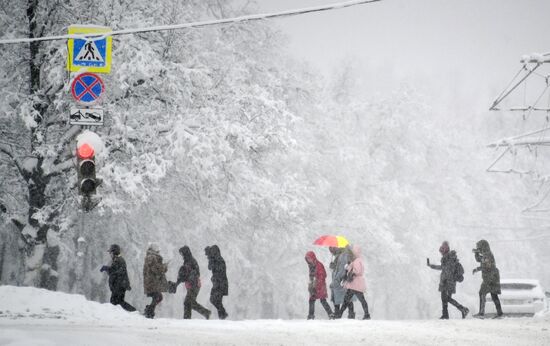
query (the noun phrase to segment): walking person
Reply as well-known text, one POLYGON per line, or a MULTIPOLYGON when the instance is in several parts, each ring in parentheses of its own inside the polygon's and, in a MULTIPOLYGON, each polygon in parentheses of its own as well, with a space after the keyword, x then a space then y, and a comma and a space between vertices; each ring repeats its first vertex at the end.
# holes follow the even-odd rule
MULTIPOLYGON (((336 318, 341 318, 343 312, 348 306, 354 296, 356 296, 362 305, 364 312, 363 319, 370 319, 370 313, 369 315, 368 305, 364 296, 364 292, 366 291, 366 285, 364 275, 364 266, 360 249, 356 244, 350 249, 353 256, 352 262, 347 267, 346 279, 343 286, 347 289, 344 299, 344 302, 336 314, 336 318)), ((350 245, 346 246, 350 248, 350 245)))
POLYGON ((308 265, 309 271, 309 279, 308 290, 310 295, 309 298, 309 312, 307 318, 308 320, 315 319, 314 311, 315 309, 315 302, 318 298, 330 319, 334 319, 334 316, 330 306, 326 300, 327 296, 326 281, 326 272, 323 265, 316 257, 313 251, 308 251, 305 256, 305 259, 308 265))
POLYGON ((103 265, 100 270, 100 272, 107 272, 109 278, 108 280, 111 293, 110 303, 114 305, 119 305, 124 309, 131 312, 136 310, 135 308, 124 300, 126 291, 131 290, 125 261, 121 255, 121 250, 120 246, 116 244, 112 244, 108 251, 111 254, 112 262, 110 266, 103 265))
POLYGON ((213 245, 205 248, 205 254, 208 260, 208 269, 211 270, 212 274, 211 280, 213 285, 211 290, 210 301, 218 311, 218 317, 222 320, 226 319, 228 315, 222 303, 223 297, 228 295, 228 281, 226 273, 226 265, 224 260, 217 245, 213 245))
POLYGON ((440 265, 430 264, 429 257, 427 260, 427 265, 431 268, 437 270, 441 270, 439 288, 440 293, 441 291, 442 311, 441 319, 449 319, 448 308, 449 303, 456 307, 461 312, 463 320, 467 315, 470 310, 463 306, 451 297, 456 291, 456 281, 462 281, 464 272, 462 267, 454 250, 450 251, 449 242, 445 241, 440 246, 439 251, 442 257, 440 265))
MULTIPOLYGON (((329 250, 334 257, 334 259, 329 266, 332 271, 330 288, 331 290, 331 300, 334 305, 334 312, 338 311, 343 303, 346 290, 343 286, 343 282, 346 276, 346 267, 351 261, 351 254, 343 248, 329 247, 329 250)), ((355 317, 353 301, 350 301, 348 305, 348 319, 354 319, 355 317)))
POLYGON ((493 253, 491 252, 489 244, 486 240, 483 239, 477 242, 476 247, 473 251, 474 252, 476 261, 481 265, 473 270, 473 274, 481 270, 482 274, 482 283, 479 292, 479 299, 480 305, 478 314, 473 316, 479 318, 484 318, 485 312, 486 295, 490 294, 493 302, 494 302, 497 313, 496 318, 503 316, 503 313, 498 295, 501 293, 499 269, 496 266, 496 262, 493 253))
POLYGON ((146 318, 154 318, 156 306, 163 300, 163 296, 161 292, 166 292, 168 284, 166 278, 167 264, 163 263, 163 259, 160 253, 159 247, 157 243, 150 243, 147 250, 143 268, 144 288, 144 292, 146 296, 152 298, 152 300, 150 304, 146 306, 144 314, 146 318))
POLYGON ((172 285, 171 289, 174 293, 179 284, 183 282, 185 285, 187 292, 184 301, 184 319, 190 319, 192 310, 197 311, 207 319, 209 319, 212 312, 199 304, 196 300, 200 290, 201 285, 200 278, 200 271, 197 263, 188 246, 184 246, 178 250, 180 254, 183 257, 184 261, 183 265, 179 269, 177 280, 174 285, 172 285))

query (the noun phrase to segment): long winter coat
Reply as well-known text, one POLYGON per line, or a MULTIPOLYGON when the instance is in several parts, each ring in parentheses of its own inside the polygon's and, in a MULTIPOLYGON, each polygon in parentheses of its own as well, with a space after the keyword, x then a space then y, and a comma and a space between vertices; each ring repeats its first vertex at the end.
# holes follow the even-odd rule
POLYGON ((348 263, 351 262, 350 254, 346 251, 342 251, 342 252, 336 255, 334 261, 334 269, 332 272, 332 281, 330 285, 332 295, 331 297, 334 304, 339 305, 343 304, 344 297, 347 290, 342 286, 342 282, 346 275, 346 270, 345 268, 348 263))
POLYGON ((199 288, 201 287, 200 276, 200 270, 197 262, 193 256, 192 256, 191 252, 187 246, 182 247, 184 262, 180 268, 178 272, 178 277, 176 283, 176 287, 179 283, 184 282, 186 289, 199 288))
POLYGON ((157 292, 167 292, 167 281, 166 277, 167 265, 163 263, 163 259, 159 252, 152 249, 148 249, 146 255, 143 268, 144 287, 144 291, 146 295, 151 294, 157 292))
POLYGON ((224 260, 221 255, 218 245, 214 245, 209 247, 207 252, 208 264, 208 269, 211 270, 212 274, 211 280, 213 285, 211 292, 212 295, 217 294, 217 295, 228 296, 228 280, 226 274, 226 265, 224 260))
POLYGON ((499 271, 496 266, 496 262, 494 257, 490 249, 489 243, 485 240, 480 240, 476 245, 476 259, 480 264, 480 268, 482 272, 482 282, 479 293, 482 295, 485 295, 489 293, 497 294, 501 294, 500 279, 499 271))
POLYGON ((344 284, 344 288, 354 290, 360 292, 366 292, 366 284, 364 276, 364 266, 363 261, 361 257, 361 252, 360 248, 355 244, 352 248, 352 252, 355 258, 348 266, 347 270, 349 274, 350 273, 356 274, 351 282, 347 281, 344 284))
POLYGON ((326 272, 324 267, 322 263, 318 261, 315 255, 312 251, 307 252, 305 257, 308 264, 309 270, 309 284, 310 300, 323 299, 327 299, 326 276, 326 272))
POLYGON ((449 294, 454 294, 456 291, 456 278, 455 273, 458 260, 455 250, 449 252, 442 256, 441 261, 441 265, 437 265, 431 264, 430 266, 432 269, 441 270, 439 288, 439 292, 446 292, 449 294))
POLYGON ((109 286, 111 291, 125 291, 131 289, 127 272, 126 264, 124 259, 119 255, 118 255, 113 258, 111 266, 107 270, 109 277, 109 286))

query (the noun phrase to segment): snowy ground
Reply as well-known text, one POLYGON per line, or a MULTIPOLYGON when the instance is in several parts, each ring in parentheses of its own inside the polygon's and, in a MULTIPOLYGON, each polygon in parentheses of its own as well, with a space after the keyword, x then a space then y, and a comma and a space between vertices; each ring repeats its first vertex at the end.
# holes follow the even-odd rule
POLYGON ((88 301, 82 296, 53 292, 26 287, 0 286, 0 345, 180 345, 381 345, 550 345, 550 317, 492 320, 478 320, 474 319, 441 321, 437 320, 405 321, 317 320, 313 321, 297 320, 252 320, 248 321, 190 320, 160 319, 148 320, 136 313, 128 313, 115 306, 88 301))

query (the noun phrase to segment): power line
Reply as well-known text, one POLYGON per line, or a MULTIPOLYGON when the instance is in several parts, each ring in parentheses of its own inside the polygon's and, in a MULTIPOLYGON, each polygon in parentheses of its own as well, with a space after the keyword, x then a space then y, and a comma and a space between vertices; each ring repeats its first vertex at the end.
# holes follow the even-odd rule
POLYGON ((0 44, 8 44, 27 43, 41 41, 48 41, 74 39, 97 40, 103 39, 108 36, 128 35, 131 34, 173 30, 202 27, 232 23, 247 22, 267 19, 300 15, 309 13, 326 11, 339 9, 381 1, 382 0, 356 0, 300 9, 289 10, 271 13, 250 15, 223 19, 188 23, 158 26, 142 28, 127 29, 92 35, 72 34, 32 38, 27 38, 5 39, 0 40, 0 44))

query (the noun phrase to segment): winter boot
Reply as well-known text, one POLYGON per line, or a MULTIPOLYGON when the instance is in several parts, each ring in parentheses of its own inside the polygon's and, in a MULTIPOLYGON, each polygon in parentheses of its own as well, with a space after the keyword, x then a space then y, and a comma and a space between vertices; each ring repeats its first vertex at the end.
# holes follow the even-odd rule
POLYGON ((496 310, 497 312, 497 316, 496 314, 495 318, 499 318, 503 316, 503 313, 500 301, 498 297, 499 296, 495 294, 493 295, 492 293, 492 298, 495 305, 496 310))
POLYGON ((355 317, 354 306, 352 302, 351 301, 348 305, 348 319, 355 319, 355 317))
POLYGON ((363 318, 363 320, 370 320, 371 319, 370 314, 367 313, 363 318))
POLYGON ((445 320, 449 319, 448 310, 447 306, 446 308, 445 306, 442 310, 442 316, 439 318, 443 320, 444 318, 445 320))
POLYGON ((460 311, 462 315, 462 319, 465 319, 469 312, 469 309, 465 307, 461 307, 460 311))
POLYGON ((154 317, 154 313, 152 308, 151 305, 146 305, 144 313, 144 316, 147 318, 153 319, 154 317))
POLYGON ((307 318, 307 320, 314 320, 315 318, 315 316, 313 315, 308 315, 307 318))

